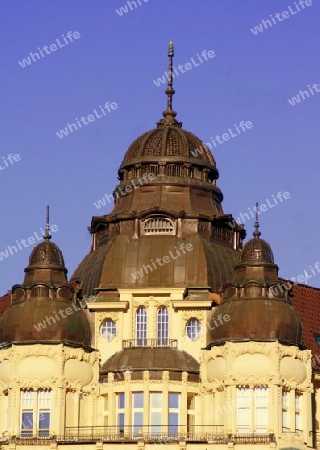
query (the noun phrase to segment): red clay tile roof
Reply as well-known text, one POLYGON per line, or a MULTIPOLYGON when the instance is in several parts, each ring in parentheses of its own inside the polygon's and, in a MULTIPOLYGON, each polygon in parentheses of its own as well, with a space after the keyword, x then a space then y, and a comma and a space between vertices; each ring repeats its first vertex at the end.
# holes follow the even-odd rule
POLYGON ((320 346, 315 339, 315 335, 320 335, 320 288, 316 288, 300 284, 294 284, 293 291, 294 295, 292 299, 292 303, 302 322, 303 326, 303 340, 306 347, 312 351, 313 357, 312 363, 315 370, 320 371, 320 346))
POLYGON ((2 297, 0 297, 0 319, 4 314, 5 312, 11 304, 11 294, 7 294, 2 297))

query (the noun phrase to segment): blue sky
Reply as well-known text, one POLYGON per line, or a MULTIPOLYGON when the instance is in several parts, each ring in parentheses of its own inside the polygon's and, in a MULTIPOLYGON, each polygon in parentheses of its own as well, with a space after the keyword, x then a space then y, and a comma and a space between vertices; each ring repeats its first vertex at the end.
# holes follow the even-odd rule
MULTIPOLYGON (((117 170, 129 145, 137 136, 154 127, 166 105, 164 87, 157 87, 153 81, 167 71, 167 46, 171 39, 175 45, 175 66, 189 62, 204 50, 215 52, 215 57, 175 78, 174 108, 184 127, 205 141, 222 134, 242 121, 252 121, 252 128, 212 150, 220 173, 218 183, 224 194, 224 211, 237 217, 257 202, 265 203, 280 192, 290 192, 290 198, 260 214, 262 236, 271 244, 282 277, 297 277, 320 260, 318 231, 320 224, 318 177, 319 167, 320 91, 292 107, 287 100, 316 83, 320 83, 320 65, 318 35, 320 5, 315 0, 298 13, 293 0, 246 1, 188 0, 174 2, 170 0, 140 0, 132 11, 124 0, 100 1, 1 0, 0 23, 2 48, 0 89, 2 142, 0 158, 0 176, 2 215, 0 226, 0 252, 31 236, 45 225, 45 208, 48 203, 51 209, 51 222, 59 228, 52 236, 63 252, 70 275, 90 248, 91 239, 87 229, 92 216, 111 212, 111 204, 99 210, 93 205, 106 194, 111 194, 117 182, 117 170), (118 108, 61 139, 55 133, 82 116, 87 116, 107 102, 117 102, 118 108), (251 29, 278 13, 289 10, 289 5, 294 14, 255 35, 251 29), (56 50, 22 68, 18 62, 52 43, 57 45, 56 50), (80 37, 64 45, 63 37, 70 31, 79 33, 80 37), (8 154, 20 154, 20 161, 8 162, 8 154), (126 5, 129 11, 121 16, 115 10, 126 5)), ((13 284, 22 282, 32 245, 0 261, 0 294, 5 293, 13 284)), ((320 288, 320 274, 316 273, 307 283, 320 288)), ((252 219, 244 223, 250 237, 253 224, 252 219)))

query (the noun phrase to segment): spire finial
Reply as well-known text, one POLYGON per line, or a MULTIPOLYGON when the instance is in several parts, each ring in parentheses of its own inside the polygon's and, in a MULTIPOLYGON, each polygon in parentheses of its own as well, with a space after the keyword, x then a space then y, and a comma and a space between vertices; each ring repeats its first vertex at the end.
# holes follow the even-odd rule
POLYGON ((259 230, 259 225, 260 227, 258 219, 258 202, 256 202, 255 206, 256 214, 254 228, 255 226, 255 231, 253 232, 253 236, 256 238, 258 238, 261 234, 259 230))
POLYGON ((49 212, 49 206, 47 206, 46 209, 46 219, 45 232, 44 239, 47 240, 51 239, 50 230, 50 225, 49 221, 50 217, 49 212))
POLYGON ((172 124, 177 113, 172 109, 172 98, 175 93, 175 91, 173 88, 173 64, 174 50, 174 46, 172 41, 170 41, 169 44, 168 55, 169 61, 167 79, 168 77, 168 83, 167 88, 165 92, 167 96, 167 107, 165 111, 163 113, 164 118, 169 120, 172 124))
POLYGON ((168 73, 168 84, 166 92, 167 96, 167 108, 168 110, 172 110, 172 98, 175 92, 173 88, 173 64, 174 50, 174 46, 172 41, 171 40, 169 44, 168 55, 169 60, 168 73))

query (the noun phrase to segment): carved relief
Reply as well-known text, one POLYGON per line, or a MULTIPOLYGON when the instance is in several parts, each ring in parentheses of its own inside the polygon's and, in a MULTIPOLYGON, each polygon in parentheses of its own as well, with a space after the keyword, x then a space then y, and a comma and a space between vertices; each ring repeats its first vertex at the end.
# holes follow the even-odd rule
POLYGON ((200 369, 201 378, 205 389, 209 391, 220 390, 227 386, 252 387, 260 387, 280 384, 288 389, 298 389, 302 391, 312 390, 311 380, 310 357, 310 351, 304 350, 300 350, 296 347, 283 346, 277 342, 262 343, 253 341, 245 343, 236 343, 228 342, 223 346, 213 347, 208 351, 203 352, 200 359, 201 362, 200 369), (297 371, 293 371, 291 379, 284 379, 279 371, 280 366, 280 362, 284 356, 293 358, 293 363, 298 360, 302 363, 309 362, 309 368, 306 369, 308 375, 304 381, 299 384, 296 379, 297 375, 297 371), (217 358, 224 358, 226 365, 226 373, 222 380, 215 378, 211 381, 208 380, 208 364, 212 361, 217 361, 217 358))

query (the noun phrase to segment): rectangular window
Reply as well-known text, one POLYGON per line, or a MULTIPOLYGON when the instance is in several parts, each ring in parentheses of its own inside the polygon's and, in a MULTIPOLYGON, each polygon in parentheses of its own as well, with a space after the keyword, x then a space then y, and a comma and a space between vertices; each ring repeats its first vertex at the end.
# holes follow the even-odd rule
POLYGON ((138 346, 143 346, 147 345, 147 313, 145 308, 143 307, 139 307, 136 312, 136 342, 138 346))
POLYGON ((120 393, 118 394, 117 395, 117 421, 118 433, 122 435, 124 434, 125 418, 125 395, 124 393, 120 393))
POLYGON ((104 407, 103 411, 104 421, 104 427, 107 427, 108 425, 108 395, 105 394, 103 398, 104 407))
POLYGON ((143 429, 143 413, 144 401, 143 392, 134 392, 132 395, 132 403, 133 407, 132 410, 133 418, 132 416, 133 429, 134 435, 140 435, 143 429))
POLYGON ((269 388, 257 388, 253 389, 245 388, 237 388, 237 433, 250 433, 254 432, 259 433, 268 433, 269 421, 268 417, 269 413, 269 388))
POLYGON ((157 435, 161 434, 162 416, 162 396, 163 396, 162 392, 151 392, 150 395, 150 431, 152 435, 157 435))
POLYGON ((298 431, 302 431, 302 394, 296 393, 295 396, 295 430, 298 431))
POLYGON ((255 433, 268 433, 268 426, 269 422, 268 417, 268 401, 269 393, 268 388, 255 388, 254 391, 254 404, 255 412, 254 423, 255 433))
POLYGON ((169 426, 169 435, 172 436, 177 436, 179 431, 178 426, 179 428, 179 408, 180 394, 178 393, 169 393, 169 418, 168 416, 169 422, 168 420, 169 426))
POLYGON ((188 394, 187 399, 187 430, 188 434, 193 435, 195 432, 195 395, 193 394, 188 394))
POLYGON ((238 423, 237 429, 238 433, 247 433, 251 431, 250 429, 251 425, 250 410, 251 399, 250 398, 250 389, 240 388, 237 391, 237 425, 238 423))
POLYGON ((282 431, 289 431, 289 417, 288 413, 289 407, 289 392, 287 391, 282 391, 282 431))
POLYGON ((21 391, 21 437, 28 437, 37 436, 42 437, 49 437, 50 429, 51 403, 51 390, 44 390, 34 391, 31 390, 27 391, 21 391))
POLYGON ((40 437, 49 437, 50 433, 50 421, 51 399, 51 390, 40 390, 38 393, 38 433, 40 437))

